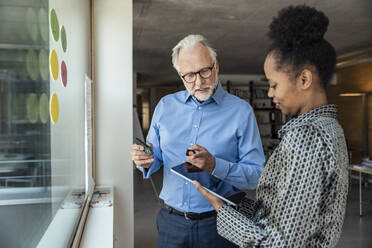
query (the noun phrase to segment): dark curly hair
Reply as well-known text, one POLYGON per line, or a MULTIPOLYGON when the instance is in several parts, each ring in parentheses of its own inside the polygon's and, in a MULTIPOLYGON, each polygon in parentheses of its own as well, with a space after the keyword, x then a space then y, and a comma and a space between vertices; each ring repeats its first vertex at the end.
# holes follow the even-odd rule
POLYGON ((290 6, 281 10, 276 18, 275 16, 269 27, 268 37, 273 41, 268 53, 272 53, 275 57, 276 61, 277 70, 287 70, 290 74, 296 78, 303 69, 307 68, 309 69, 314 68, 318 74, 322 85, 325 89, 331 79, 334 72, 336 61, 336 53, 334 47, 327 41, 323 37, 328 28, 329 21, 323 12, 319 11, 314 8, 304 5, 290 6))

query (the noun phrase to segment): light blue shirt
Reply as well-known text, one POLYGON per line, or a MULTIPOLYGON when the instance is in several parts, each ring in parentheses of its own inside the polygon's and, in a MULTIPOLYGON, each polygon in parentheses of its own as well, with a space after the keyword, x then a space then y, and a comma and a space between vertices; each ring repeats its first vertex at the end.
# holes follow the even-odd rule
POLYGON ((215 92, 211 98, 201 104, 190 95, 187 90, 168 95, 161 99, 155 110, 147 138, 147 143, 153 143, 154 161, 149 170, 143 170, 144 178, 148 178, 151 174, 157 171, 162 165, 164 166, 163 187, 159 196, 167 204, 182 212, 206 212, 214 209, 209 202, 200 194, 192 184, 171 172, 170 168, 180 164, 186 160, 186 150, 194 144, 202 145, 217 159, 214 171, 210 174, 206 172, 193 173, 195 179, 222 195, 227 197, 245 189, 255 189, 265 161, 258 128, 252 107, 245 101, 226 92, 219 83, 215 92), (225 182, 217 180, 219 178, 225 182))

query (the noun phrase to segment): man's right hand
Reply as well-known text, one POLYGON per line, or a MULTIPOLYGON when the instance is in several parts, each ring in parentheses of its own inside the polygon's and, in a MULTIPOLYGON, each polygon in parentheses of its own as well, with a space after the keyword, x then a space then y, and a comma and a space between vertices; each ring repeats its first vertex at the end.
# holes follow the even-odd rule
MULTIPOLYGON (((144 168, 149 168, 153 162, 154 160, 154 159, 153 155, 148 154, 144 151, 144 147, 140 145, 134 144, 132 146, 131 155, 132 159, 137 166, 144 168)), ((152 144, 151 143, 147 144, 151 147, 152 147, 152 144)))

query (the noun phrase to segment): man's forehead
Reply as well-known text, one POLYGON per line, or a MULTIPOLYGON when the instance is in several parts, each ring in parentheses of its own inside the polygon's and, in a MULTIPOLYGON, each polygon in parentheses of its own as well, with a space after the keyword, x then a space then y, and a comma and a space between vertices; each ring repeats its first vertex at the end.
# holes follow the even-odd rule
POLYGON ((183 57, 188 55, 191 54, 201 56, 206 56, 210 58, 210 54, 208 50, 203 44, 199 42, 194 45, 185 47, 182 47, 179 52, 179 57, 183 57))
POLYGON ((187 70, 198 69, 202 69, 200 68, 211 66, 212 60, 211 56, 207 48, 203 45, 199 43, 195 45, 194 46, 181 48, 180 50, 178 59, 179 65, 180 70, 182 71, 183 69, 187 70))

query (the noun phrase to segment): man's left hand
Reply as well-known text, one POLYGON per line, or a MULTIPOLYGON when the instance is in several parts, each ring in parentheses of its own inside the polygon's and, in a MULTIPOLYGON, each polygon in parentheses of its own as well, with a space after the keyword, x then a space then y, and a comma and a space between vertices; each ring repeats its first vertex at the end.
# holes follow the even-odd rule
POLYGON ((214 156, 210 153, 209 153, 207 149, 201 146, 194 144, 191 148, 192 150, 199 151, 195 154, 190 156, 187 156, 187 162, 201 169, 210 173, 214 170, 216 164, 216 160, 214 156))

